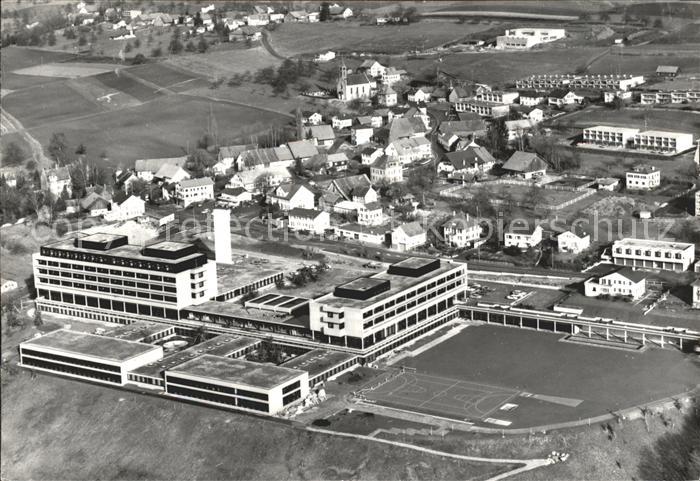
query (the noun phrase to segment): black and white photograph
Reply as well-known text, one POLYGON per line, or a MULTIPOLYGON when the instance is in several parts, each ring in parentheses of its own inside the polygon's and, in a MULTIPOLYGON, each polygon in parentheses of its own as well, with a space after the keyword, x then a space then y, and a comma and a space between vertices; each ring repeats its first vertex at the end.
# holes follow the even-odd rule
POLYGON ((0 4, 0 369, 1 413, 0 481, 688 481, 700 479, 700 1, 666 0, 268 0, 2 0, 0 4))

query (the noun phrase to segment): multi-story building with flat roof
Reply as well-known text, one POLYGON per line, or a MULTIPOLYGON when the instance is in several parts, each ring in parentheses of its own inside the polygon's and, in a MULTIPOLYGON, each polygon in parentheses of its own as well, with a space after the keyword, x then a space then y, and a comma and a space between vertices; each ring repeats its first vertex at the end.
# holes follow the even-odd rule
POLYGON ((611 147, 625 148, 631 143, 635 135, 639 133, 639 129, 600 125, 598 126, 588 127, 583 130, 583 143, 611 147))
POLYGON ((565 29, 538 28, 518 28, 506 30, 504 35, 497 37, 496 49, 527 49, 539 44, 551 42, 565 37, 566 33, 565 29))
POLYGON ((640 95, 640 104, 654 104, 677 103, 681 103, 700 102, 700 89, 696 90, 665 90, 646 92, 642 92, 640 95))
POLYGON ((490 91, 484 90, 476 96, 476 99, 481 101, 498 103, 503 104, 512 104, 517 100, 519 96, 518 92, 490 91))
POLYGON ((386 271, 366 277, 362 277, 336 287, 333 292, 312 300, 309 304, 309 326, 315 339, 331 344, 363 350, 377 356, 447 321, 454 301, 463 295, 467 278, 466 264, 446 264, 437 259, 426 259, 413 257, 391 265, 386 271))
POLYGON ((37 297, 37 307, 42 311, 78 317, 125 323, 145 318, 178 319, 180 309, 207 301, 217 295, 216 264, 197 248, 194 244, 170 241, 163 241, 143 247, 129 244, 127 235, 93 234, 73 239, 65 239, 41 247, 40 252, 33 255, 33 268, 37 297))
POLYGON ((20 365, 36 370, 50 372, 74 378, 121 386, 128 382, 128 372, 163 358, 163 348, 160 346, 97 335, 61 329, 21 343, 19 347, 20 365))
POLYGON ((636 149, 654 152, 669 153, 679 153, 690 149, 694 146, 693 141, 693 135, 688 133, 660 131, 649 130, 635 134, 633 138, 633 147, 636 149))
POLYGON ((618 265, 677 271, 684 271, 688 269, 695 259, 695 244, 689 243, 631 238, 624 238, 613 243, 612 250, 613 262, 618 265))
POLYGON ((500 117, 507 116, 510 110, 509 104, 505 104, 476 100, 469 100, 465 101, 459 101, 455 103, 455 110, 458 112, 472 112, 484 117, 496 118, 500 117))
POLYGON ((572 89, 587 89, 606 90, 625 91, 642 84, 646 81, 643 76, 626 74, 620 75, 588 75, 566 74, 540 74, 531 76, 516 81, 516 88, 521 89, 531 89, 542 90, 565 87, 572 89))

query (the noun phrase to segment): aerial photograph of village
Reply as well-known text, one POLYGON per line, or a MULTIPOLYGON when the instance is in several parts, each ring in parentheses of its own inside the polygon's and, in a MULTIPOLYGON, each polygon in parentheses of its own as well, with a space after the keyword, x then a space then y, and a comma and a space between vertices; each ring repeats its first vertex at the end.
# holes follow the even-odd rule
POLYGON ((700 480, 700 1, 630 0, 501 0, 445 1, 4 0, 0 1, 1 481, 475 480, 480 481, 620 480, 677 481, 700 480))

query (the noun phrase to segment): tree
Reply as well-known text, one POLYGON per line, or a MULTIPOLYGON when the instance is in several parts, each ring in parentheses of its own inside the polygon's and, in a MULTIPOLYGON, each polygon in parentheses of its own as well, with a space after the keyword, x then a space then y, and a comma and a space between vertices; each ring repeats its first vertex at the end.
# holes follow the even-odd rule
POLYGON ((529 207, 534 210, 545 202, 546 198, 544 194, 544 189, 533 184, 529 190, 527 196, 527 202, 529 207))
POLYGON ((65 134, 61 133, 53 133, 50 139, 48 150, 49 153, 54 160, 59 163, 64 163, 67 159, 67 140, 65 134))
POLYGON ((600 21, 605 22, 611 21, 610 20, 610 15, 606 12, 601 12, 599 15, 599 17, 600 21))
POLYGON ((81 34, 78 40, 78 46, 84 46, 88 43, 87 39, 84 34, 81 34))
POLYGON ((66 39, 70 40, 74 40, 76 38, 76 34, 74 29, 71 27, 72 28, 68 28, 64 29, 64 31, 63 35, 66 39))
POLYGON ((135 48, 139 48, 141 46, 141 42, 139 38, 138 37, 134 39, 134 44, 133 44, 135 48))
POLYGON ((124 53, 130 53, 132 50, 132 46, 130 42, 127 42, 124 47, 124 53))
POLYGON ((663 28, 663 23, 661 19, 662 18, 656 18, 653 23, 653 27, 657 29, 659 29, 663 28))
POLYGON ((56 42, 56 38, 55 33, 52 29, 48 34, 47 37, 47 42, 49 46, 55 46, 56 42))
POLYGON ((160 47, 156 47, 151 50, 151 56, 154 57, 158 57, 162 56, 162 50, 160 47))
POLYGON ((328 2, 322 2, 320 9, 319 19, 321 22, 330 20, 330 6, 328 2))
POLYGON ((86 153, 86 147, 81 142, 77 148, 75 152, 78 155, 85 155, 86 153))
POLYGON ((192 40, 189 40, 185 47, 185 50, 188 52, 196 52, 196 46, 192 40))
POLYGON ((199 41, 197 45, 197 49, 200 53, 204 53, 208 50, 209 46, 209 45, 207 41, 202 34, 199 39, 199 41))
POLYGON ((182 52, 184 48, 183 44, 180 40, 180 36, 181 34, 179 28, 176 28, 174 32, 169 45, 168 50, 171 54, 178 54, 182 52))
POLYGON ((139 53, 133 58, 132 63, 132 64, 136 65, 145 63, 146 61, 146 57, 141 53, 139 53))
POLYGON ((25 158, 26 154, 23 150, 17 143, 13 142, 8 142, 3 150, 3 155, 2 159, 4 165, 16 165, 21 163, 25 158))
POLYGON ((491 151, 496 157, 501 156, 507 152, 508 136, 505 120, 501 118, 494 120, 489 127, 487 133, 487 138, 491 151))
POLYGON ((589 21, 590 19, 590 14, 589 14, 585 12, 578 16, 581 21, 589 21))

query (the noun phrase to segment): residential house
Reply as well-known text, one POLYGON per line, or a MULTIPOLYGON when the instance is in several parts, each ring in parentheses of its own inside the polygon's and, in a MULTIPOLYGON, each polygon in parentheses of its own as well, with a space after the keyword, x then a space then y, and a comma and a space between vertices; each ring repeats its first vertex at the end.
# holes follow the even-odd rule
POLYGON ((355 223, 349 223, 334 227, 334 234, 341 239, 347 239, 357 241, 363 244, 369 244, 379 246, 385 244, 387 239, 387 229, 383 226, 365 226, 355 223))
POLYGON ((473 92, 465 88, 457 86, 451 89, 448 95, 447 100, 451 103, 455 103, 461 101, 465 101, 472 97, 473 92))
POLYGON ((525 118, 526 118, 533 122, 538 123, 542 122, 544 119, 544 112, 542 109, 538 108, 533 108, 528 112, 524 113, 525 118))
POLYGON ((521 249, 526 249, 530 247, 534 247, 540 244, 542 240, 543 228, 539 225, 533 225, 529 222, 525 223, 525 225, 519 225, 512 221, 509 225, 507 230, 504 235, 504 243, 505 247, 517 247, 521 249))
POLYGON ((374 163, 377 159, 384 155, 384 149, 380 147, 370 146, 362 150, 361 155, 361 160, 363 165, 370 165, 374 163))
POLYGON ((335 141, 336 136, 331 125, 324 124, 306 127, 305 128, 305 134, 306 138, 311 140, 318 146, 331 147, 335 141))
POLYGON ((619 186, 620 180, 616 178, 609 177, 607 178, 602 178, 596 179, 597 185, 597 189, 600 190, 613 191, 619 186))
POLYGON ((118 189, 122 189, 127 195, 131 193, 133 189, 133 185, 140 180, 132 170, 128 170, 118 172, 115 178, 115 187, 118 189))
POLYGON ((392 142, 386 147, 385 152, 387 156, 396 158, 403 164, 407 164, 418 161, 432 158, 432 146, 429 140, 424 137, 415 137, 413 138, 400 138, 392 142))
POLYGON ((403 252, 408 252, 423 246, 427 243, 427 233, 420 223, 415 221, 409 223, 403 224, 394 229, 391 234, 391 248, 403 252))
POLYGON ((389 85, 383 85, 379 90, 377 94, 377 100, 379 105, 383 105, 389 107, 394 106, 398 104, 398 95, 396 91, 389 85))
POLYGON ((270 22, 270 18, 269 14, 265 13, 259 14, 252 14, 247 16, 246 19, 247 25, 252 27, 256 27, 268 25, 270 22))
POLYGON ((359 69, 368 73, 371 77, 376 78, 381 78, 383 74, 388 68, 384 66, 377 61, 368 59, 363 61, 359 68, 359 69))
POLYGON ((679 66, 663 65, 659 65, 656 70, 656 75, 662 77, 667 77, 672 78, 677 76, 679 72, 679 66))
POLYGON ((220 147, 217 160, 224 165, 227 170, 232 168, 237 158, 245 151, 258 149, 258 144, 241 144, 239 145, 224 146, 220 147))
MULTIPOLYGON (((303 112, 303 116, 302 120, 304 124, 311 125, 320 125, 323 121, 323 117, 321 113, 317 112, 311 112, 307 111, 303 112)), ((335 129, 335 124, 334 127, 335 129)))
POLYGON ((109 221, 124 221, 141 217, 145 215, 145 201, 139 197, 132 195, 127 198, 120 203, 113 202, 111 205, 110 211, 104 214, 105 219, 109 221))
POLYGON ((308 209, 313 209, 315 206, 315 198, 314 193, 307 185, 300 183, 283 183, 276 187, 272 192, 267 195, 267 203, 278 205, 281 210, 286 211, 297 208, 308 209))
POLYGON ((452 134, 456 135, 461 139, 467 139, 470 141, 477 138, 485 136, 487 131, 487 127, 485 122, 478 114, 468 113, 470 117, 466 117, 457 121, 445 121, 441 122, 438 128, 438 133, 443 134, 452 134))
POLYGON ((330 50, 325 53, 320 54, 315 57, 315 61, 318 63, 323 63, 328 62, 336 58, 336 53, 330 50))
POLYGON ((384 220, 383 210, 381 204, 378 202, 371 202, 371 203, 360 205, 357 210, 357 223, 364 226, 375 226, 383 224, 384 220))
POLYGON ((346 129, 351 127, 353 123, 354 117, 350 115, 336 115, 332 117, 331 122, 332 128, 338 130, 346 129))
POLYGON ((177 165, 169 164, 165 164, 160 167, 160 169, 154 174, 153 179, 156 181, 166 183, 177 183, 182 181, 191 177, 189 173, 181 167, 177 165))
POLYGON ((407 72, 402 69, 397 69, 393 67, 387 67, 381 75, 382 83, 387 86, 391 86, 392 84, 400 82, 403 76, 405 76, 407 72))
POLYGON ((135 161, 135 166, 134 170, 139 178, 148 182, 153 181, 155 174, 165 165, 172 165, 182 167, 184 168, 187 162, 187 156, 181 156, 183 157, 148 159, 140 159, 135 161))
POLYGON ((388 136, 386 140, 388 144, 398 139, 409 138, 425 138, 428 129, 420 117, 412 117, 408 118, 404 117, 401 118, 394 118, 388 126, 388 136))
POLYGON ((579 104, 583 102, 584 97, 576 94, 575 92, 567 89, 553 89, 547 96, 547 103, 552 106, 560 108, 566 105, 579 104))
POLYGON ((442 159, 437 168, 438 172, 446 172, 451 178, 464 180, 466 176, 472 176, 481 173, 486 173, 495 167, 497 160, 484 148, 472 142, 466 149, 444 154, 442 159))
POLYGON ((61 167, 57 167, 50 169, 42 170, 41 181, 42 189, 50 191, 54 196, 59 197, 65 190, 70 198, 72 195, 72 183, 69 166, 63 166, 61 167))
POLYGON ((277 147, 248 150, 241 152, 236 160, 237 171, 250 170, 262 170, 270 168, 275 168, 279 166, 286 168, 292 166, 294 162, 294 158, 289 148, 285 145, 277 147))
POLYGON ((441 229, 444 242, 447 246, 458 248, 468 248, 475 247, 479 242, 483 228, 476 220, 468 217, 453 217, 447 220, 441 225, 441 229))
POLYGON ((507 135, 508 142, 514 142, 519 140, 523 138, 528 135, 533 129, 537 127, 537 123, 535 121, 528 119, 520 119, 518 120, 514 120, 506 121, 505 124, 507 135))
POLYGON ((377 193, 366 174, 360 174, 358 175, 350 176, 334 179, 323 184, 319 183, 319 187, 335 193, 340 196, 343 200, 355 202, 361 204, 366 204, 377 201, 377 193))
POLYGON ((444 133, 437 133, 437 140, 438 144, 442 146, 446 151, 451 151, 455 149, 461 138, 455 134, 451 132, 446 132, 444 133))
POLYGON ((242 187, 238 187, 236 188, 226 188, 222 190, 217 199, 219 203, 232 207, 236 207, 246 202, 252 202, 252 194, 242 187))
POLYGON ((572 228, 564 231, 556 235, 558 249, 560 252, 564 252, 578 254, 589 248, 591 239, 590 235, 577 226, 573 226, 572 228))
POLYGON ((431 99, 434 88, 425 86, 417 89, 413 91, 408 94, 407 98, 409 102, 420 103, 428 103, 431 99))
POLYGON ((328 154, 326 160, 325 164, 325 168, 326 172, 333 173, 342 172, 347 170, 348 166, 349 160, 345 152, 337 152, 332 154, 328 154))
POLYGON ((530 107, 539 105, 545 103, 549 97, 543 92, 532 90, 523 90, 518 92, 519 96, 518 98, 521 105, 530 107))
POLYGON ((96 192, 91 192, 80 200, 80 207, 83 212, 88 212, 90 216, 100 216, 106 214, 109 210, 111 204, 110 201, 112 199, 96 192))
POLYGON ((325 211, 320 211, 313 209, 294 208, 289 211, 288 216, 288 227, 294 231, 306 231, 315 234, 321 235, 328 229, 330 229, 330 214, 325 211))
POLYGON ((538 154, 521 151, 516 151, 511 156, 506 163, 502 165, 503 170, 513 175, 516 175, 526 179, 542 176, 546 174, 547 166, 546 162, 536 155, 538 154))
POLYGON ((350 8, 341 6, 337 4, 329 6, 329 12, 331 17, 334 18, 347 19, 353 16, 353 12, 350 8))
POLYGON ((395 158, 384 155, 376 160, 371 166, 370 171, 370 176, 373 183, 380 183, 384 182, 389 184, 403 181, 403 166, 401 161, 395 158))
POLYGON ((476 96, 476 100, 501 104, 513 104, 518 99, 519 95, 518 91, 509 92, 493 90, 489 91, 483 91, 476 96))
POLYGON ((362 145, 367 144, 371 142, 374 134, 374 128, 370 126, 366 126, 356 125, 351 130, 351 140, 354 145, 362 145))
POLYGON ((211 178, 203 177, 204 178, 186 179, 176 184, 175 192, 175 196, 184 207, 186 207, 193 203, 201 202, 214 199, 214 183, 211 178))
POLYGON ((602 295, 611 296, 626 296, 635 299, 639 299, 645 294, 646 288, 646 280, 647 276, 644 272, 635 270, 629 267, 622 267, 608 274, 587 279, 584 283, 584 292, 587 297, 597 297, 602 295))
POLYGON ((650 190, 660 186, 660 170, 654 166, 648 165, 640 165, 633 168, 632 172, 626 172, 626 188, 629 190, 650 190))
POLYGON ((303 162, 307 161, 312 157, 320 153, 319 152, 317 147, 312 140, 299 140, 297 141, 293 141, 286 143, 295 161, 299 161, 303 162))

